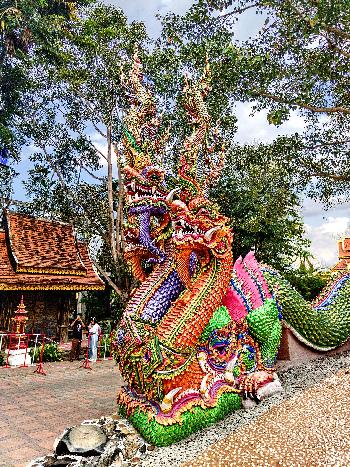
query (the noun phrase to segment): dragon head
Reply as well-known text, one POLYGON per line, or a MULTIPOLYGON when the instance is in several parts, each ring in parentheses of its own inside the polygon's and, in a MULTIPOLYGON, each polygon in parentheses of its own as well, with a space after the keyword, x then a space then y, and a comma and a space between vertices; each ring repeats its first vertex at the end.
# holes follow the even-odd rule
POLYGON ((165 201, 167 192, 164 183, 164 171, 155 166, 146 166, 140 171, 127 165, 124 169, 124 181, 126 200, 126 212, 128 221, 124 228, 124 233, 126 241, 126 248, 125 257, 131 267, 136 278, 141 281, 145 280, 145 265, 163 261, 165 257, 163 245, 163 241, 166 236, 165 231, 169 223, 168 207, 165 201))
POLYGON ((200 251, 208 250, 213 255, 218 258, 223 258, 230 252, 232 241, 232 234, 230 229, 227 225, 228 219, 219 213, 216 206, 210 201, 202 196, 199 196, 192 199, 187 203, 181 200, 172 201, 170 205, 170 215, 174 231, 173 234, 173 241, 179 249, 188 248, 200 251))
POLYGON ((170 195, 166 198, 172 225, 172 242, 174 243, 177 266, 182 282, 188 287, 190 287, 192 273, 191 272, 191 262, 195 258, 197 264, 204 266, 214 257, 220 260, 225 258, 231 254, 232 234, 230 229, 227 225, 228 219, 224 216, 220 214, 215 204, 210 201, 200 194, 191 198, 188 202, 187 192, 184 197, 180 191, 179 199, 173 200, 170 195))

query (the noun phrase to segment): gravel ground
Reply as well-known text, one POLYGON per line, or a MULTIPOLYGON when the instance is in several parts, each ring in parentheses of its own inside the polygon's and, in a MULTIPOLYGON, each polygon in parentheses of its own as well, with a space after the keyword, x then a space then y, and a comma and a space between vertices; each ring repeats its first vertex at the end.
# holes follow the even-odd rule
POLYGON ((143 467, 150 467, 179 466, 185 462, 189 462, 194 458, 203 453, 204 450, 230 435, 240 428, 250 423, 273 407, 305 390, 318 384, 330 377, 340 370, 350 368, 350 351, 342 354, 327 357, 323 357, 293 368, 277 371, 285 392, 282 394, 277 394, 267 399, 256 407, 247 411, 242 409, 235 412, 220 422, 194 434, 188 438, 176 444, 163 448, 158 448, 140 464, 143 467))

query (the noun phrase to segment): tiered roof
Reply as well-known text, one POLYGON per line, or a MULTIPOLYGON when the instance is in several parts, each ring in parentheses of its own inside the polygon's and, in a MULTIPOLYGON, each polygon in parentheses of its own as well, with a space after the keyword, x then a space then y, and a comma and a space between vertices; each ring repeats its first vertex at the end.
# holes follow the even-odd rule
POLYGON ((77 241, 71 224, 46 220, 12 212, 4 212, 4 230, 0 230, 0 290, 103 290, 105 286, 103 282, 94 271, 88 252, 86 243, 77 241))
POLYGON ((333 271, 349 270, 350 268, 350 237, 344 237, 344 238, 338 241, 338 249, 339 261, 332 268, 333 271))

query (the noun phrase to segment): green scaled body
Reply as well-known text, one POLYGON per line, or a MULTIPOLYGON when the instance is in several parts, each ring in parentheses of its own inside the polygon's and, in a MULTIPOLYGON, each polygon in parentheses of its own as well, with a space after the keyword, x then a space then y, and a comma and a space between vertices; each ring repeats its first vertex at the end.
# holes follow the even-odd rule
POLYGON ((327 351, 340 346, 349 338, 350 332, 350 273, 339 277, 333 282, 332 286, 327 288, 327 294, 321 293, 319 298, 312 305, 308 302, 284 279, 274 271, 268 268, 264 268, 263 273, 269 287, 274 293, 282 309, 283 320, 300 341, 317 350, 327 351))
POLYGON ((274 299, 267 299, 262 306, 254 310, 247 315, 247 321, 251 335, 258 341, 261 346, 261 353, 262 359, 266 367, 272 367, 274 366, 282 334, 282 326, 279 317, 279 312, 274 299))

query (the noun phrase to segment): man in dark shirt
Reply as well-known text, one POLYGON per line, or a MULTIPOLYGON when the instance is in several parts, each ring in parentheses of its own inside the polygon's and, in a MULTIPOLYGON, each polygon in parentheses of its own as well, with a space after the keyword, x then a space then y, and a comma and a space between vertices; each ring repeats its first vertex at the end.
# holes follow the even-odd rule
POLYGON ((77 318, 72 322, 71 326, 73 330, 73 335, 71 351, 70 356, 70 361, 73 361, 75 359, 79 360, 80 358, 82 335, 83 328, 85 327, 85 326, 80 317, 80 315, 77 315, 77 318))

